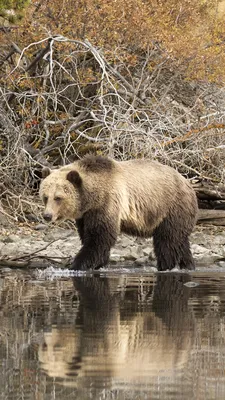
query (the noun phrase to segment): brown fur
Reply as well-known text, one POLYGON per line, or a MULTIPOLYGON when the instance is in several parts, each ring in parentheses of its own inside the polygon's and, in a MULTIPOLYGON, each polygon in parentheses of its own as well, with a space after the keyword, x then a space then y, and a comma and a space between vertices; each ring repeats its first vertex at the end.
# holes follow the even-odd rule
POLYGON ((78 162, 86 171, 91 172, 95 172, 112 171, 114 168, 114 164, 113 160, 110 159, 105 157, 100 156, 96 156, 88 155, 90 156, 86 156, 85 158, 78 162))
MULTIPOLYGON (((110 250, 120 232, 148 237, 153 235, 156 248, 160 251, 160 244, 164 245, 161 251, 165 251, 165 261, 172 250, 174 256, 168 269, 172 269, 172 263, 180 263, 182 257, 186 250, 190 252, 188 238, 195 224, 197 212, 197 202, 195 193, 188 181, 172 168, 154 161, 138 160, 118 162, 107 158, 99 157, 88 157, 54 171, 41 183, 40 192, 41 197, 47 199, 45 214, 51 214, 53 222, 59 219, 77 219, 78 229, 83 244, 90 239, 90 235, 98 241, 97 236, 106 243, 106 253, 110 250), (78 176, 79 184, 75 184, 78 176), (61 202, 54 200, 61 198, 61 202)), ((98 266, 93 258, 94 267, 98 266)), ((161 265, 159 269, 165 269, 161 265)))

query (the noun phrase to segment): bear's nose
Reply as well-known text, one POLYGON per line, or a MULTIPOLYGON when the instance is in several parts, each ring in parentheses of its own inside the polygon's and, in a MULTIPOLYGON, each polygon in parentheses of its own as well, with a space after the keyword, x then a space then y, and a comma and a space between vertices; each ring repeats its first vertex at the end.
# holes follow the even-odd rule
POLYGON ((44 213, 46 214, 43 214, 44 219, 48 222, 50 222, 52 219, 52 214, 48 213, 44 213))

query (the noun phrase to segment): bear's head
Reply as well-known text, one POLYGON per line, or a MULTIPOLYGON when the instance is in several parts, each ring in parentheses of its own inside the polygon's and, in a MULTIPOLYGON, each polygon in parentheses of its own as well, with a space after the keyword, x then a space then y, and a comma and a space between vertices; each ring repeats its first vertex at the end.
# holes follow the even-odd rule
POLYGON ((42 172, 43 181, 41 182, 40 189, 40 196, 45 206, 43 216, 46 221, 51 222, 60 221, 68 219, 73 220, 78 219, 82 217, 81 205, 82 179, 79 173, 75 170, 71 170, 64 168, 55 170, 51 170, 48 168, 44 168, 42 172))

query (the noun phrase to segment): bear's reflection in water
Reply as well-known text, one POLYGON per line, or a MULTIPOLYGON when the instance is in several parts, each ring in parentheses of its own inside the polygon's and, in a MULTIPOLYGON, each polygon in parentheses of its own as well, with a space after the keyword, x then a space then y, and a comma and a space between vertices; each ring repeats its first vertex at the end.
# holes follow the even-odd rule
POLYGON ((118 382, 131 384, 142 384, 147 383, 147 377, 169 376, 182 369, 186 364, 193 344, 194 328, 194 318, 188 303, 190 289, 183 284, 189 280, 188 274, 159 274, 154 285, 132 285, 119 288, 119 279, 112 280, 99 277, 78 277, 74 279, 74 285, 80 296, 80 305, 75 326, 71 328, 52 326, 49 332, 44 333, 44 342, 40 345, 38 354, 42 369, 51 377, 57 378, 62 384, 75 386, 90 385, 98 387, 111 387, 112 383, 118 382))

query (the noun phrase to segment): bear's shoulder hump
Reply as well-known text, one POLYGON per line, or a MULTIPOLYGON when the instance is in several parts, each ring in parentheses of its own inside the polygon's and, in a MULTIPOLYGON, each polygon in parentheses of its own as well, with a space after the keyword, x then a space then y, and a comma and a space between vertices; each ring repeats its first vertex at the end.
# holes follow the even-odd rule
POLYGON ((97 156, 89 155, 80 160, 79 162, 80 166, 86 170, 88 172, 104 172, 102 171, 108 172, 112 171, 114 167, 114 163, 112 159, 105 157, 101 156, 97 156))

